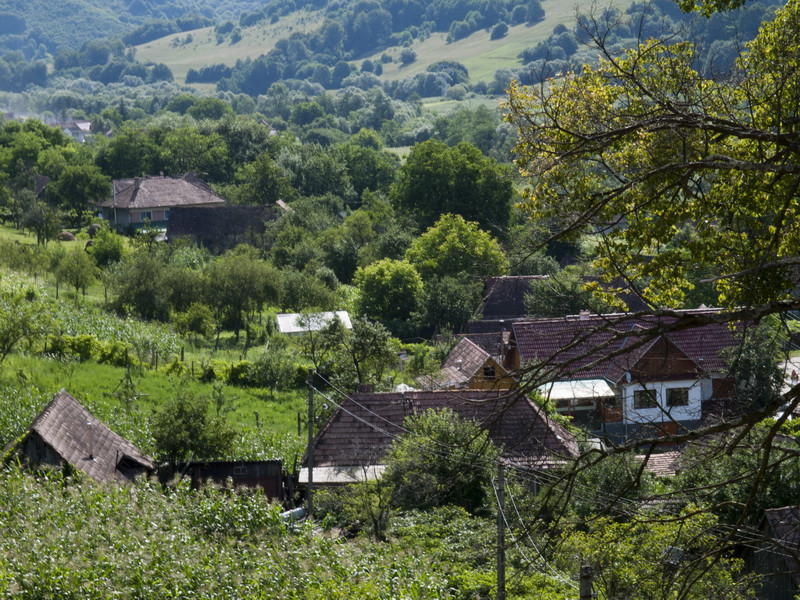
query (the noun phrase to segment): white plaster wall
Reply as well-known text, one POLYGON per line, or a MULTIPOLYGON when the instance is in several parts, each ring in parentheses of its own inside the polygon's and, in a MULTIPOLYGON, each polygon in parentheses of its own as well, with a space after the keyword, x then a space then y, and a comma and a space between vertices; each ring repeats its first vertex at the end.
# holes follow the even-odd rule
POLYGON ((680 380, 665 382, 654 382, 644 385, 638 384, 628 384, 623 386, 624 412, 624 422, 641 424, 648 423, 668 422, 674 420, 695 420, 701 418, 702 400, 710 396, 710 381, 706 383, 706 380, 680 380), (653 389, 657 392, 658 407, 647 409, 634 409, 634 390, 653 389), (688 388, 688 405, 670 408, 666 407, 666 392, 667 388, 688 388))

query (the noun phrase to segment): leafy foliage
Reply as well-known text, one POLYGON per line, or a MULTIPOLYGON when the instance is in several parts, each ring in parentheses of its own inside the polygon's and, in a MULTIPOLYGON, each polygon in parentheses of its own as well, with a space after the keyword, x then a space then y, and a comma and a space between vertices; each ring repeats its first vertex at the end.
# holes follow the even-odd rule
POLYGON ((407 509, 418 508, 422 509, 449 504, 459 506, 473 513, 485 510, 488 499, 486 490, 494 460, 500 455, 485 432, 472 421, 464 419, 449 410, 429 411, 417 416, 408 418, 405 425, 408 430, 400 439, 394 442, 386 460, 387 468, 384 477, 393 487, 394 501, 397 506, 407 509))
POLYGON ((708 265, 723 278, 716 279, 719 302, 725 304, 766 302, 784 297, 794 285, 784 262, 794 253, 795 218, 790 210, 796 176, 786 164, 793 161, 793 151, 784 151, 785 139, 771 135, 778 128, 788 139, 794 136, 796 110, 793 102, 796 61, 790 57, 797 46, 798 3, 790 2, 761 31, 737 65, 738 76, 716 82, 702 78, 695 68, 693 47, 686 43, 666 45, 652 40, 615 58, 609 52, 597 67, 588 67, 542 92, 512 87, 509 109, 522 134, 517 149, 521 173, 536 180, 536 192, 528 194, 528 209, 538 218, 553 219, 577 232, 586 224, 599 227, 604 239, 597 263, 609 277, 619 274, 640 286, 645 296, 657 305, 678 305, 692 285, 687 274, 696 265, 708 265), (623 218, 625 227, 613 227, 623 218), (685 241, 684 230, 692 232, 685 241))
POLYGON ((445 214, 436 223, 412 243, 406 254, 406 258, 417 270, 424 280, 439 277, 466 275, 483 277, 503 274, 507 269, 507 261, 499 244, 491 235, 480 229, 476 223, 466 221, 459 215, 445 214))
POLYGON ((187 460, 205 460, 222 458, 228 453, 234 442, 234 432, 224 415, 212 415, 210 399, 206 397, 193 396, 181 386, 176 391, 175 399, 164 407, 153 418, 151 426, 157 452, 160 457, 174 461, 187 460))
POLYGON ((405 163, 401 168, 392 195, 393 201, 399 210, 411 213, 423 227, 431 225, 447 213, 459 215, 470 221, 477 221, 482 228, 501 233, 508 225, 510 217, 510 205, 513 189, 506 172, 493 159, 485 158, 477 148, 467 143, 461 143, 452 148, 439 141, 431 140, 414 146, 405 163))

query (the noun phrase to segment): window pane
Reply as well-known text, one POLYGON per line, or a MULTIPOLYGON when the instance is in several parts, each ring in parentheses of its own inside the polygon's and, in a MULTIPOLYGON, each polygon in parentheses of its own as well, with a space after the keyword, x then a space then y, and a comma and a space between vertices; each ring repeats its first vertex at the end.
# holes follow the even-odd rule
POLYGON ((688 396, 689 388, 670 388, 666 390, 666 407, 684 406, 688 406, 689 402, 688 396))
POLYGON ((657 408, 658 406, 655 390, 634 390, 634 409, 640 409, 657 408))

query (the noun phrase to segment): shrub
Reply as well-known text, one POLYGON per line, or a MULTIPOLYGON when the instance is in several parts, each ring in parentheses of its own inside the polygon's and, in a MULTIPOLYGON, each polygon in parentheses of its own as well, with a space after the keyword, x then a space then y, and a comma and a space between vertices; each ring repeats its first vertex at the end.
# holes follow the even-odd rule
POLYGON ((247 385, 251 384, 254 370, 254 364, 250 361, 246 360, 243 360, 230 364, 227 370, 227 375, 226 382, 233 385, 247 385))
POLYGON ((131 346, 123 342, 115 340, 100 344, 97 361, 100 363, 107 364, 114 366, 123 367, 134 366, 140 362, 131 354, 132 350, 131 346))
POLYGON ((506 36, 508 32, 508 26, 505 22, 501 22, 496 25, 493 28, 490 35, 490 40, 497 40, 502 38, 506 36))
POLYGON ((416 60, 417 56, 415 51, 410 48, 404 48, 400 54, 400 60, 402 65, 406 66, 412 63, 416 60))
POLYGON ((165 374, 173 375, 182 376, 186 374, 188 370, 185 363, 176 356, 169 362, 165 365, 164 370, 165 374))
POLYGON ((98 341, 94 336, 88 335, 81 335, 73 337, 67 336, 64 338, 68 349, 72 354, 78 356, 82 362, 92 359, 98 350, 100 345, 98 341))

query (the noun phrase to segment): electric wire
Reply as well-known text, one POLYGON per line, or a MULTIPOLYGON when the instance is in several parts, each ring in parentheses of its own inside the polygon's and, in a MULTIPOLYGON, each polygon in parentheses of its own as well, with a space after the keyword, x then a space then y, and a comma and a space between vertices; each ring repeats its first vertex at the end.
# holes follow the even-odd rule
MULTIPOLYGON (((567 496, 586 502, 594 502, 604 500, 614 505, 615 510, 638 521, 642 516, 641 510, 643 502, 593 489, 594 498, 584 495, 573 488, 567 496)), ((499 458, 494 461, 478 459, 472 463, 487 468, 493 468, 501 461, 509 469, 514 471, 517 478, 524 481, 540 484, 548 482, 552 485, 562 482, 564 478, 558 474, 540 470, 533 472, 528 468, 499 458)), ((721 535, 727 536, 732 533, 737 535, 737 544, 754 549, 760 549, 755 543, 764 539, 753 535, 754 531, 747 531, 747 538, 743 534, 746 530, 738 526, 718 522, 713 528, 721 535)), ((393 440, 397 441, 401 439, 401 435, 395 434, 365 419, 349 410, 326 393, 309 384, 310 388, 330 402, 336 407, 353 418, 393 440)), ((409 433, 408 429, 375 412, 355 400, 352 396, 343 391, 321 375, 316 374, 347 400, 371 415, 404 433, 409 433)), ((450 455, 437 452, 426 446, 417 443, 419 449, 429 454, 460 465, 450 455)), ((530 529, 517 510, 520 523, 530 539, 530 529)), ((446 449, 455 449, 459 447, 430 439, 446 449)), ((573 525, 583 524, 583 521, 574 521, 568 520, 564 521, 573 525)), ((652 522, 652 516, 645 520, 652 522)), ((521 543, 515 537, 515 544, 521 543)), ((541 554, 534 544, 537 553, 541 554)), ((526 559, 532 565, 533 563, 526 559)))

